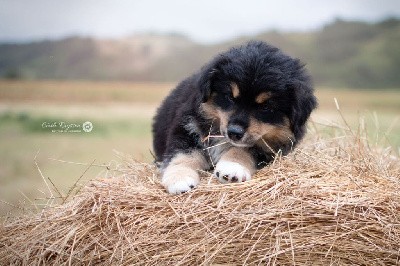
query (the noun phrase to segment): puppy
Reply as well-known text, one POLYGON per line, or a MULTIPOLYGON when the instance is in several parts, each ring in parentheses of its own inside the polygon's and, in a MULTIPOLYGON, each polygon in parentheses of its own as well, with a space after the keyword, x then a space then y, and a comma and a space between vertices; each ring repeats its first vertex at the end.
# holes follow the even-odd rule
POLYGON ((263 42, 250 42, 245 45, 233 48, 217 56, 197 73, 182 81, 161 104, 154 119, 153 128, 153 142, 156 158, 161 164, 162 183, 170 194, 178 194, 186 192, 196 187, 199 183, 198 170, 208 170, 213 168, 215 177, 222 183, 248 181, 257 169, 265 166, 278 154, 284 155, 291 151, 303 137, 306 129, 305 124, 312 111, 317 105, 310 77, 298 59, 294 59, 283 53, 278 49, 263 42))

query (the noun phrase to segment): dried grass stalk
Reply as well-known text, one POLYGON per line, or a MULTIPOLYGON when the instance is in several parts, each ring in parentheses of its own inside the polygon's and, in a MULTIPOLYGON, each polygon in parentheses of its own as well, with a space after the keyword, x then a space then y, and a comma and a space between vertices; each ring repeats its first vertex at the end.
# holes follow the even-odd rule
POLYGON ((1 227, 0 248, 0 260, 2 264, 53 265, 78 264, 129 265, 135 264, 154 265, 267 264, 276 265, 400 265, 400 159, 386 150, 371 149, 361 137, 352 135, 334 138, 309 140, 287 157, 277 159, 274 163, 257 173, 251 181, 238 184, 221 185, 213 180, 210 174, 206 174, 200 186, 194 191, 178 196, 168 195, 161 186, 154 167, 125 158, 125 163, 119 167, 122 175, 115 178, 95 180, 70 201, 56 207, 49 208, 34 216, 22 217, 6 223, 1 227))

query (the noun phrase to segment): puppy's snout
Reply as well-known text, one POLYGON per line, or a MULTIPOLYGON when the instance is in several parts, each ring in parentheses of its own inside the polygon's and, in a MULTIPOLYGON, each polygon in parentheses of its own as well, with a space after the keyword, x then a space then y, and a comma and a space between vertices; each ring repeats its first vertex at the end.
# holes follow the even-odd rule
POLYGON ((238 141, 242 139, 245 133, 245 129, 242 126, 238 125, 229 125, 227 129, 227 133, 229 138, 234 141, 238 141))

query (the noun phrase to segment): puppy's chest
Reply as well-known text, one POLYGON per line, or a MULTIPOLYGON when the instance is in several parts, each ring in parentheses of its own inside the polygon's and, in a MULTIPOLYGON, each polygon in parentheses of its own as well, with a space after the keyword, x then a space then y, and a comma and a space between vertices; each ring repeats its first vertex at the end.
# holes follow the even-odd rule
POLYGON ((215 166, 215 164, 219 161, 221 157, 232 145, 225 140, 227 139, 219 139, 221 140, 215 139, 211 139, 213 140, 207 140, 205 144, 203 149, 211 164, 211 165, 215 166))
POLYGON ((195 138, 199 148, 202 150, 212 165, 215 165, 219 160, 224 152, 232 145, 227 141, 225 137, 220 134, 219 126, 211 122, 210 124, 202 125, 197 122, 191 119, 185 126, 185 128, 193 138, 195 138))

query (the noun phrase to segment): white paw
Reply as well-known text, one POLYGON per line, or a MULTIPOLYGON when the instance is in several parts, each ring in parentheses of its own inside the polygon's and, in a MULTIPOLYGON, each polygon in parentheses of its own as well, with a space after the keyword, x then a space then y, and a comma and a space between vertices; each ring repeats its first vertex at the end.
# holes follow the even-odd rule
POLYGON ((250 170, 240 164, 235 162, 225 161, 221 161, 219 162, 218 162, 214 171, 214 174, 218 179, 221 183, 236 182, 242 182, 247 181, 251 179, 251 174, 250 170))
POLYGON ((190 168, 184 167, 175 166, 171 167, 168 167, 165 171, 162 178, 162 184, 170 194, 179 194, 184 193, 191 190, 196 187, 199 183, 199 177, 198 173, 194 170, 190 168))

